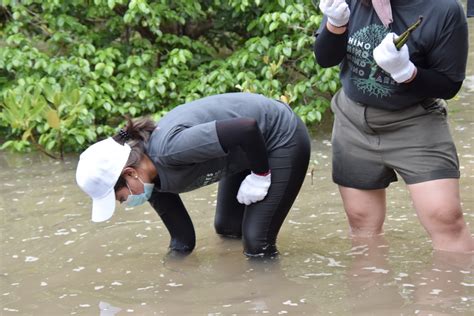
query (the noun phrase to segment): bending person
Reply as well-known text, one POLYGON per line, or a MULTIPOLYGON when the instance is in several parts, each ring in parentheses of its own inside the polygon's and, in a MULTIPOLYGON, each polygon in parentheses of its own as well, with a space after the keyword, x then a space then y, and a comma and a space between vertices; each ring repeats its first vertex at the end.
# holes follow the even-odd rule
POLYGON ((332 176, 339 189, 353 235, 360 237, 369 236, 381 233, 386 211, 386 188, 400 175, 406 183, 419 219, 431 238, 434 249, 458 252, 474 252, 474 241, 463 217, 459 191, 459 163, 455 145, 450 133, 444 99, 451 99, 459 90, 465 77, 468 48, 468 35, 466 18, 461 4, 456 0, 437 1, 423 0, 416 1, 402 0, 321 0, 320 9, 325 16, 316 38, 314 49, 317 61, 323 67, 340 66, 340 77, 343 88, 333 96, 331 107, 335 115, 332 137, 332 176), (422 24, 414 31, 399 51, 393 41, 420 17, 424 16, 422 24))
POLYGON ((305 126, 287 104, 255 94, 243 93, 230 93, 207 97, 178 106, 165 115, 157 124, 146 117, 132 120, 115 136, 95 143, 81 154, 76 173, 77 184, 93 199, 92 220, 97 222, 109 219, 114 213, 116 200, 131 206, 137 206, 148 201, 161 217, 171 236, 170 250, 189 252, 195 248, 195 234, 192 222, 179 194, 219 181, 215 223, 216 233, 226 236, 242 237, 245 254, 249 256, 272 256, 277 254, 276 239, 281 226, 298 193, 306 174, 310 153, 310 140, 305 126))

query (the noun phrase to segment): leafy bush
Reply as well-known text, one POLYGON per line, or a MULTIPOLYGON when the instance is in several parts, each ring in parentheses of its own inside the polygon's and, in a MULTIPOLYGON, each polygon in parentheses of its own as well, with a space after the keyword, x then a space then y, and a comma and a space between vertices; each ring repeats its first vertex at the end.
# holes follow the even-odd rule
POLYGON ((53 156, 72 151, 78 151, 98 139, 111 135, 126 115, 134 116, 151 115, 156 119, 177 105, 207 95, 236 91, 249 91, 280 99, 290 104, 298 115, 308 124, 318 123, 329 106, 328 98, 339 88, 338 69, 322 69, 316 64, 312 53, 313 31, 319 27, 322 17, 309 0, 208 0, 202 1, 172 0, 69 0, 2 0, 0 7, 0 121, 0 130, 7 141, 0 147, 22 150, 35 146, 53 156))

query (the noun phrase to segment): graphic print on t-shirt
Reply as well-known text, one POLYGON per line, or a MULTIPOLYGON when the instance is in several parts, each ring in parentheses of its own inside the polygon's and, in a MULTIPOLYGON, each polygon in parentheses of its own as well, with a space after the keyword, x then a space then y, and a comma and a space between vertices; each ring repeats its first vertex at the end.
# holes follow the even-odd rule
POLYGON ((391 77, 391 76, 377 65, 373 58, 373 50, 385 37, 388 31, 383 25, 371 24, 354 33, 349 37, 347 49, 347 58, 349 69, 353 73, 352 78, 353 83, 360 93, 381 98, 389 97, 392 93, 393 89, 397 84, 391 77))
POLYGON ((211 184, 218 181, 225 176, 226 173, 222 170, 218 170, 216 171, 212 171, 200 176, 197 178, 182 191, 186 192, 211 184))

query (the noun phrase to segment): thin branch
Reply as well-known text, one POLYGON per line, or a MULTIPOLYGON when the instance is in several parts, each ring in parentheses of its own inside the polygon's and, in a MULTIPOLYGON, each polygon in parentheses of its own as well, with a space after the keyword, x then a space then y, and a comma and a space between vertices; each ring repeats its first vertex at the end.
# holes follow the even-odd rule
POLYGON ((35 137, 31 134, 30 137, 31 141, 35 148, 44 154, 53 159, 59 160, 63 160, 63 157, 58 157, 50 153, 45 149, 36 141, 35 137))

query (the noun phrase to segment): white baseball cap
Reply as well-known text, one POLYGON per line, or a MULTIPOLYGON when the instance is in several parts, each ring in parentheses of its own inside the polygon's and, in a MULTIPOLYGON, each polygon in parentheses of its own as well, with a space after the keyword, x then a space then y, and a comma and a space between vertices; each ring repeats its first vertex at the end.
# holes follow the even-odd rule
POLYGON ((80 188, 92 198, 92 222, 99 222, 105 221, 112 217, 116 204, 114 187, 122 172, 130 155, 131 149, 128 144, 121 145, 112 138, 108 138, 94 144, 89 147, 81 154, 76 171, 76 181, 80 188))

